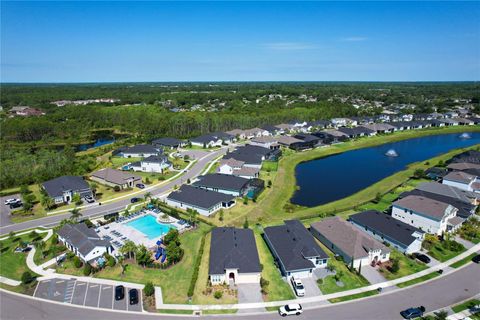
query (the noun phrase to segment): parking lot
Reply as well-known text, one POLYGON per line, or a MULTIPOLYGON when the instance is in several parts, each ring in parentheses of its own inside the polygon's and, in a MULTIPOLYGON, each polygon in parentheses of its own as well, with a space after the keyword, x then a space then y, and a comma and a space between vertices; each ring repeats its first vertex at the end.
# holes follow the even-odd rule
POLYGON ((62 279, 51 279, 39 282, 35 291, 34 296, 40 298, 77 305, 117 310, 136 311, 142 311, 142 307, 141 292, 139 292, 139 303, 134 305, 128 304, 128 293, 130 288, 125 288, 125 298, 116 302, 114 295, 114 286, 96 283, 89 283, 75 280, 75 279, 68 280, 62 279))

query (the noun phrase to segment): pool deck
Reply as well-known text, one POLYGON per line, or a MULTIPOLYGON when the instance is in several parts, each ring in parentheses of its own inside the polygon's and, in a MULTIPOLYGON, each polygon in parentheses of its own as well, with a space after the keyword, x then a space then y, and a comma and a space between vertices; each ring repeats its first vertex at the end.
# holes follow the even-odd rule
MULTIPOLYGON (((126 225, 129 223, 145 216, 150 215, 156 218, 162 217, 163 213, 159 213, 149 210, 143 210, 142 214, 120 222, 114 222, 102 227, 97 228, 97 232, 102 239, 107 235, 107 239, 111 241, 115 251, 122 247, 114 244, 117 242, 123 245, 125 241, 131 240, 133 242, 137 245, 144 245, 148 248, 152 248, 156 246, 157 241, 163 238, 163 235, 150 239, 143 233, 133 227, 126 225), (112 240, 108 239, 109 236, 112 240)), ((181 233, 187 226, 179 224, 177 219, 170 217, 171 223, 160 222, 163 224, 169 224, 175 227, 181 233)))

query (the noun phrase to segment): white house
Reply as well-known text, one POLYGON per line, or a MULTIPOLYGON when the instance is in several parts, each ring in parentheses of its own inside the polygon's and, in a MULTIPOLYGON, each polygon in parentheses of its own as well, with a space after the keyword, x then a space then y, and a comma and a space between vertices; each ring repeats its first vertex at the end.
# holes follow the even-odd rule
POLYGON ((442 185, 443 184, 451 186, 458 188, 462 190, 471 191, 478 191, 479 187, 477 181, 477 176, 469 174, 465 172, 459 171, 454 171, 449 173, 443 177, 442 185))
POLYGON ((195 146, 198 146, 204 148, 210 148, 218 146, 222 146, 223 140, 220 138, 216 136, 210 135, 204 135, 194 138, 190 139, 191 144, 195 146))
POLYGON ((155 147, 151 145, 144 144, 142 145, 137 145, 130 147, 122 148, 119 150, 119 154, 120 154, 125 158, 145 157, 156 156, 162 154, 162 149, 160 148, 155 147))
POLYGON ((92 196, 92 192, 89 185, 82 177, 76 176, 62 176, 42 183, 42 187, 51 199, 52 198, 55 204, 70 203, 73 199, 74 195, 77 194, 82 197, 92 196))
POLYGON ((254 235, 252 229, 240 229, 232 227, 217 227, 212 230, 211 235, 211 239, 209 263, 209 279, 212 285, 225 284, 248 284, 250 283, 259 284, 261 275, 261 268, 254 235))
POLYGON ((121 171, 109 168, 105 168, 92 173, 90 177, 91 180, 96 181, 102 184, 113 187, 119 186, 122 189, 134 187, 136 183, 140 183, 142 180, 142 178, 129 172, 121 171))
POLYGON ((454 230, 458 227, 458 219, 455 220, 458 209, 448 204, 420 196, 411 195, 396 201, 392 205, 392 217, 403 222, 413 226, 427 233, 440 235, 443 233, 454 230))
POLYGON ((361 269, 361 266, 370 265, 374 265, 388 261, 390 257, 390 250, 382 243, 365 233, 356 228, 351 224, 337 216, 328 218, 312 224, 310 230, 314 237, 316 238, 333 252, 341 256, 347 265, 351 265, 356 269, 361 269))
POLYGON ((292 277, 299 278, 307 278, 312 276, 315 269, 326 267, 329 257, 320 247, 312 236, 299 220, 287 220, 284 225, 276 226, 272 226, 264 228, 264 238, 272 253, 275 259, 276 263, 279 267, 282 275, 288 279, 292 277))
POLYGON ((150 156, 140 161, 132 163, 130 166, 132 170, 136 171, 145 172, 150 172, 161 173, 170 168, 171 164, 166 156, 162 155, 163 156, 150 156))
POLYGON ((109 241, 101 239, 97 233, 92 229, 88 228, 84 222, 79 224, 66 224, 57 232, 59 240, 71 251, 82 260, 89 263, 101 257, 106 253, 112 253, 113 249, 109 241))

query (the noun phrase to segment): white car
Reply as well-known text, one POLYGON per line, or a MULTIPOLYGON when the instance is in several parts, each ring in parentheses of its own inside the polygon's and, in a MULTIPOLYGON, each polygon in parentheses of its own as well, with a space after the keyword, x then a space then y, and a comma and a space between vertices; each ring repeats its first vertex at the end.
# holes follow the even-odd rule
POLYGON ((11 205, 9 204, 20 202, 20 199, 16 198, 9 198, 11 199, 6 199, 4 202, 5 205, 11 205))
POLYGON ((292 288, 293 287, 295 292, 298 297, 302 297, 305 296, 305 288, 301 280, 297 279, 296 280, 293 276, 291 279, 292 288))
POLYGON ((94 203, 95 201, 95 199, 91 196, 85 196, 84 198, 87 203, 94 203))
POLYGON ((283 317, 291 315, 298 315, 302 314, 303 311, 301 305, 299 304, 289 304, 279 308, 279 314, 283 317))

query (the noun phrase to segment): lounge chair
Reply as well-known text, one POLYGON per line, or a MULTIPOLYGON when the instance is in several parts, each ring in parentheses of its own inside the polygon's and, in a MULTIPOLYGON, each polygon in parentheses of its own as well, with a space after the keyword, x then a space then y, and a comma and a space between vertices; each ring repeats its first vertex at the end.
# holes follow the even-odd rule
POLYGON ((168 251, 164 250, 163 251, 162 257, 160 262, 163 263, 164 263, 167 257, 167 252, 168 251))

